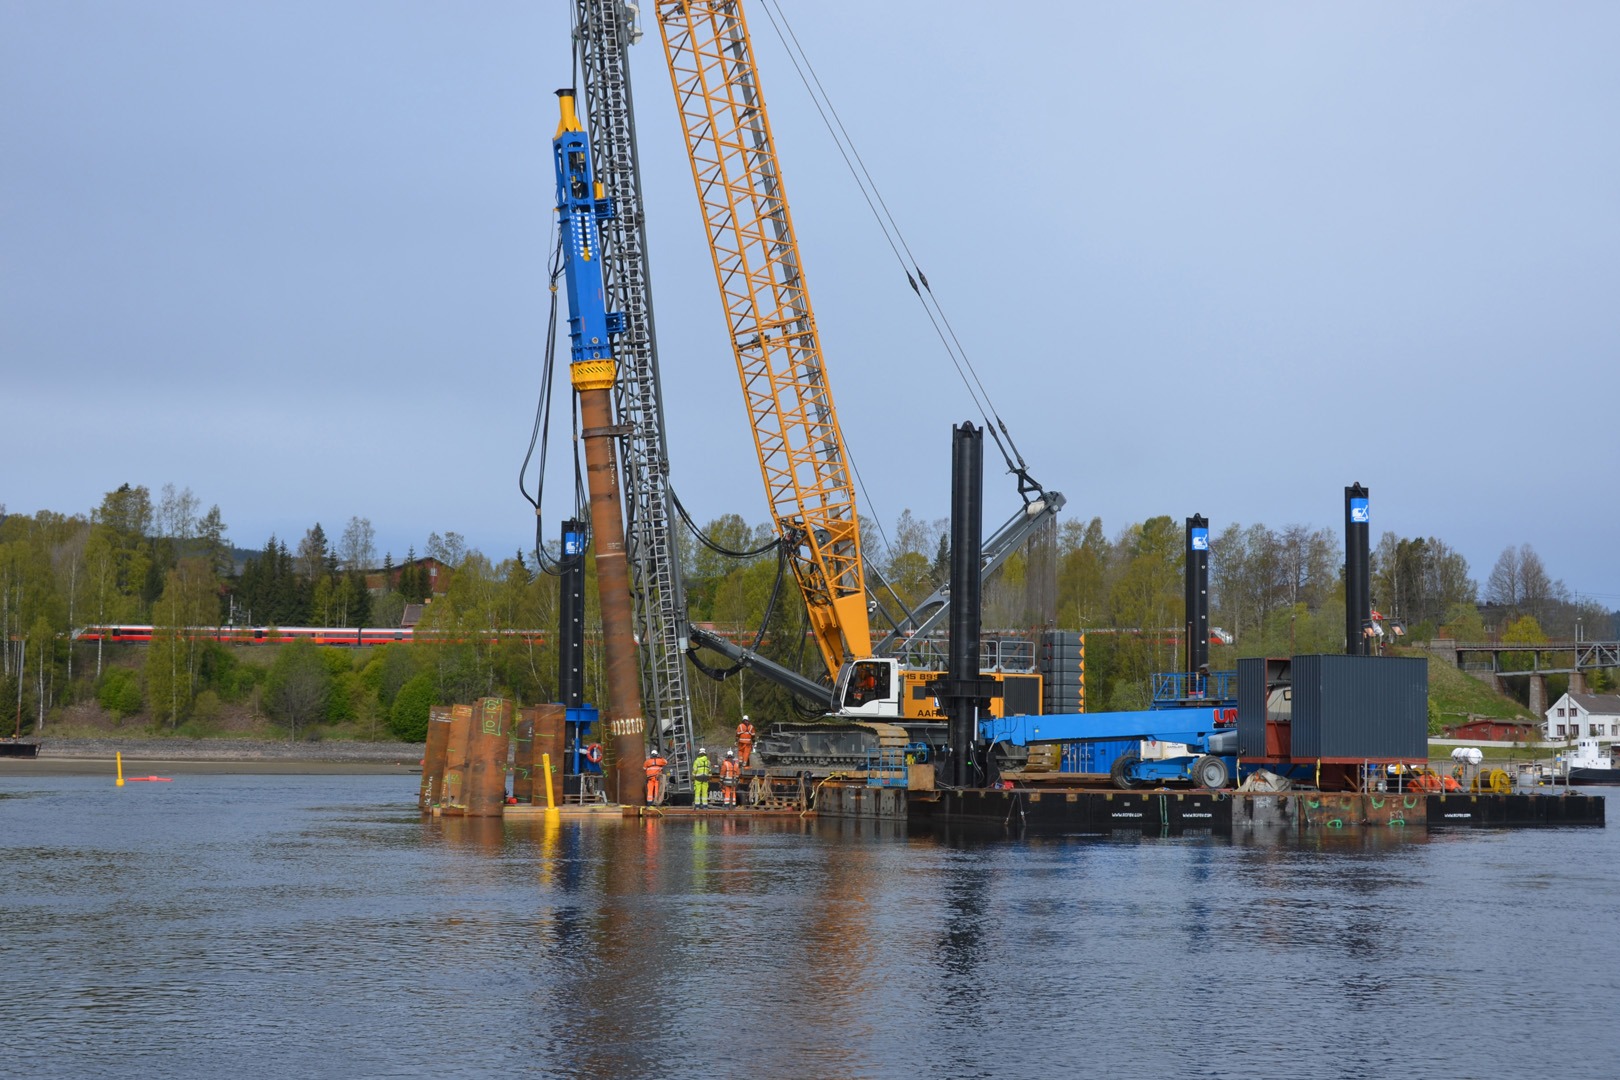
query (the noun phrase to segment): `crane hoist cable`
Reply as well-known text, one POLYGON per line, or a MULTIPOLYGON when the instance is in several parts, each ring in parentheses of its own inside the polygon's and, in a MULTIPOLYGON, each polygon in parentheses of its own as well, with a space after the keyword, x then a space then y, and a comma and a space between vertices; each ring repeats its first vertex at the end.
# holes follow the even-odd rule
MULTIPOLYGON (((560 235, 549 274, 550 309, 544 356, 542 381, 529 443, 519 471, 518 484, 520 492, 534 509, 536 526, 535 555, 537 566, 544 573, 554 576, 561 571, 558 562, 546 553, 542 510, 549 443, 556 338, 558 326, 559 292, 557 282, 564 272, 560 235), (539 447, 534 496, 530 496, 525 481, 530 463, 539 447)), ((587 547, 589 542, 588 498, 579 457, 577 403, 574 407, 573 430, 575 499, 574 518, 582 522, 587 547)))
POLYGON ((1028 467, 944 310, 910 248, 808 56, 777 0, 763 0, 763 7, 831 137, 926 314, 1010 471, 1019 478, 1019 492, 1026 502, 1044 491, 1029 474, 1028 467))

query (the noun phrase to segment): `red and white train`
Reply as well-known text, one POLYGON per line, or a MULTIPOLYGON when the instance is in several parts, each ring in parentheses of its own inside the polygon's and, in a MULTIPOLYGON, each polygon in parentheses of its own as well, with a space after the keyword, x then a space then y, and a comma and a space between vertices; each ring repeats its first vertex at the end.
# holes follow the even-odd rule
MULTIPOLYGON (((373 627, 358 628, 205 626, 184 628, 183 633, 188 639, 213 641, 236 645, 262 645, 305 639, 320 645, 339 646, 372 646, 414 639, 414 628, 404 627, 381 628, 373 627)), ((151 625, 115 625, 87 626, 73 633, 74 641, 147 644, 152 641, 156 629, 151 625)))

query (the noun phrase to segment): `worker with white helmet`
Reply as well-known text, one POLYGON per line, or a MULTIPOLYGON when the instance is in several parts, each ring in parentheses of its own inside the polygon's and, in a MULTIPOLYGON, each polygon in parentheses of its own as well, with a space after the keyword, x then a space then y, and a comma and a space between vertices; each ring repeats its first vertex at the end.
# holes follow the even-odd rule
POLYGON ((724 807, 735 808, 737 803, 737 791, 739 772, 739 765, 735 751, 729 749, 720 764, 720 772, 722 791, 722 803, 724 807))
POLYGON ((692 766, 694 807, 700 809, 707 808, 709 795, 709 778, 711 770, 711 764, 705 748, 700 747, 692 766))

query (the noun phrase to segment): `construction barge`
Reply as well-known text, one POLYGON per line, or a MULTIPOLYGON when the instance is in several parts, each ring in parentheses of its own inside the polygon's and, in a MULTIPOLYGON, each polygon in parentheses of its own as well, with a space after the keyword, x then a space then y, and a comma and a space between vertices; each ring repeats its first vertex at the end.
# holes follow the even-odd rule
POLYGON ((1090 834, 1124 831, 1153 835, 1204 833, 1225 836, 1247 831, 1298 835, 1355 828, 1422 829, 1472 827, 1505 828, 1605 825, 1605 798, 1576 791, 1561 793, 1462 793, 1187 790, 1169 789, 1122 791, 1093 788, 1034 786, 982 789, 903 790, 851 783, 824 785, 815 798, 818 817, 898 821, 920 828, 1090 834))

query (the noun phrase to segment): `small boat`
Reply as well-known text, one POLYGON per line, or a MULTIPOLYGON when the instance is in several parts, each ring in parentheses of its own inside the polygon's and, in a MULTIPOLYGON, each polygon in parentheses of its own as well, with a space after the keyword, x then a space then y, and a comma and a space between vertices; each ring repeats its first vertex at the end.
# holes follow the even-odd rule
POLYGON ((1567 783, 1574 785, 1620 785, 1620 768, 1615 767, 1612 749, 1601 744, 1594 738, 1580 738, 1577 743, 1575 751, 1568 756, 1566 763, 1567 783))

